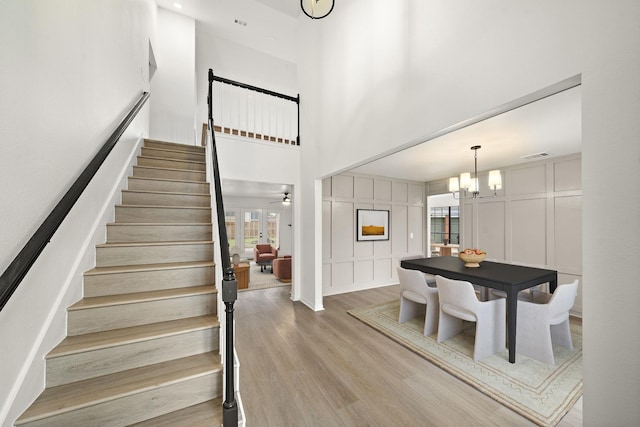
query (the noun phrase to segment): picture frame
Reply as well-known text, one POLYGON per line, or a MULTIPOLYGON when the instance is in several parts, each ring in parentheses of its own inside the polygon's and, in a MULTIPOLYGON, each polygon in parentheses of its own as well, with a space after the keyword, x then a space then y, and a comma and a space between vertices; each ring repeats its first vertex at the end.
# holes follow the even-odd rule
POLYGON ((389 210, 357 209, 357 230, 356 235, 357 241, 376 241, 389 240, 389 210))

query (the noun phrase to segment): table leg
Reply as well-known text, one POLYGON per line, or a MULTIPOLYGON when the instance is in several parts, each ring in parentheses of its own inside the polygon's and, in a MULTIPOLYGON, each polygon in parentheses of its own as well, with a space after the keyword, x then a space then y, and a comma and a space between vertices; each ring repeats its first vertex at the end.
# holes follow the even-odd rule
POLYGON ((550 281, 549 284, 549 289, 550 293, 554 293, 557 287, 557 278, 556 280, 550 281))
POLYGON ((507 290, 507 327, 508 345, 509 363, 515 363, 516 355, 516 333, 518 293, 513 290, 507 290))

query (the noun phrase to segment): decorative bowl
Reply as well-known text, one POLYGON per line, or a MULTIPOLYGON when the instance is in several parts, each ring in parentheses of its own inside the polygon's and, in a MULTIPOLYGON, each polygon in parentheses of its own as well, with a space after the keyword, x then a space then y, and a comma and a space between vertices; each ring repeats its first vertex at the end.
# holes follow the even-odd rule
POLYGON ((469 267, 474 268, 480 267, 480 263, 486 258, 486 253, 480 253, 482 254, 459 252, 458 257, 465 263, 465 267, 469 267))

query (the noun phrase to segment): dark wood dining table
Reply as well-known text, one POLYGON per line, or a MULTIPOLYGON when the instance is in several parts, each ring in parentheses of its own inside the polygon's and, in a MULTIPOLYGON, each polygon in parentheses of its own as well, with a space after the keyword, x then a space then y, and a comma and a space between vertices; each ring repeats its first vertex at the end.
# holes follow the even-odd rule
POLYGON ((464 280, 480 286, 501 290, 506 292, 508 352, 509 362, 515 363, 516 357, 516 344, 517 310, 518 292, 548 282, 550 287, 550 291, 554 292, 557 286, 557 271, 496 262, 483 261, 478 268, 465 267, 464 262, 457 257, 451 256, 440 256, 442 257, 420 258, 401 261, 400 265, 404 268, 418 270, 429 274, 441 276, 456 280, 464 280))

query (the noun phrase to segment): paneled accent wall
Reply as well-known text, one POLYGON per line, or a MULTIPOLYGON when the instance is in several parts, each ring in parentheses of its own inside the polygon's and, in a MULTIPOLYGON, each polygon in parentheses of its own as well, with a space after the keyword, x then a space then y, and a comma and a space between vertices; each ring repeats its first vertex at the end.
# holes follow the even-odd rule
MULTIPOLYGON (((498 197, 460 201, 461 227, 461 247, 478 247, 485 250, 489 259, 554 269, 558 271, 558 283, 567 283, 576 279, 580 280, 579 294, 573 309, 574 314, 582 315, 582 223, 581 155, 572 155, 524 164, 503 169, 503 189, 498 192, 498 197)), ((481 194, 491 194, 488 188, 486 173, 480 173, 481 194)), ((441 187, 440 183, 428 183, 428 193, 432 193, 441 187)))
POLYGON ((425 206, 425 187, 423 183, 398 180, 391 178, 346 174, 342 174, 323 180, 323 295, 337 294, 397 283, 396 267, 400 258, 411 256, 424 256, 425 206), (377 209, 390 211, 390 238, 386 241, 356 241, 356 209, 377 209))

